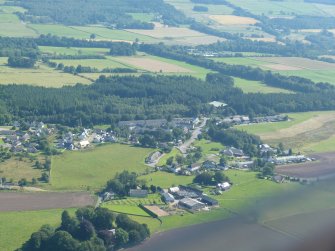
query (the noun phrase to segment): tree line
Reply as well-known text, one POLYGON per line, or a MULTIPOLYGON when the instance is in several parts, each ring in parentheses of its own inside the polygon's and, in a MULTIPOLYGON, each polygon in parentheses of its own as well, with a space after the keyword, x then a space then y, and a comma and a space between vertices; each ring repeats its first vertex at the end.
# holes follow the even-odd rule
POLYGON ((75 213, 75 217, 73 217, 66 211, 63 212, 61 218, 61 225, 57 228, 47 225, 42 226, 39 231, 32 234, 29 240, 25 243, 16 251, 93 251, 99 251, 116 250, 131 245, 135 245, 141 242, 150 236, 150 230, 146 224, 141 224, 131 219, 126 215, 121 214, 117 215, 105 208, 100 208, 87 207, 78 209, 75 213))

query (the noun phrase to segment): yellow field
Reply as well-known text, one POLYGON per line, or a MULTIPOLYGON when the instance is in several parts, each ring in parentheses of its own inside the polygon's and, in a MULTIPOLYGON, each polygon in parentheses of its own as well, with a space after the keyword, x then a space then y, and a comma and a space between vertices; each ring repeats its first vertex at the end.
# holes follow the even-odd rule
POLYGON ((257 20, 253 18, 237 16, 233 15, 210 15, 209 17, 220 24, 225 25, 253 25, 257 23, 258 22, 257 20))

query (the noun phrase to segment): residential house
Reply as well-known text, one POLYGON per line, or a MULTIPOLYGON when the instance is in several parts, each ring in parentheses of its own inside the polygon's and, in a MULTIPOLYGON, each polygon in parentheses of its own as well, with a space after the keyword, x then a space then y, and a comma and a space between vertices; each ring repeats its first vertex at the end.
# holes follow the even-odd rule
POLYGON ((213 161, 208 160, 202 163, 202 168, 209 169, 215 169, 217 168, 217 164, 213 161))
POLYGON ((236 147, 231 147, 227 148, 228 149, 222 151, 223 154, 230 157, 243 157, 244 155, 244 154, 243 150, 235 148, 236 147))

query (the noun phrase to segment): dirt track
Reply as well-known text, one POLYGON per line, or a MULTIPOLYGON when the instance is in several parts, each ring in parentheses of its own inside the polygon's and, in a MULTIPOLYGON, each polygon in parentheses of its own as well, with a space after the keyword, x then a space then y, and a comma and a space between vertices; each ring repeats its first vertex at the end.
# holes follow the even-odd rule
POLYGON ((308 162, 300 164, 290 165, 278 166, 275 171, 280 174, 289 176, 293 177, 304 178, 323 178, 329 176, 335 176, 335 152, 330 153, 324 153, 311 156, 314 157, 318 160, 314 162, 308 162))
POLYGON ((68 208, 81 207, 89 205, 94 205, 95 199, 92 195, 83 192, 63 193, 58 193, 40 192, 36 193, 14 192, 0 192, 0 211, 27 211, 49 209, 57 209, 68 208))

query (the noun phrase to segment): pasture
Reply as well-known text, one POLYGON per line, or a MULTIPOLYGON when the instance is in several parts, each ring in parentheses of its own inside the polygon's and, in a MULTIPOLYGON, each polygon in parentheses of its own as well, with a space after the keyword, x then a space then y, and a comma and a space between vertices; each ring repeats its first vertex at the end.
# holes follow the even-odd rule
POLYGON ((113 60, 112 58, 109 58, 105 59, 83 59, 77 60, 67 59, 55 60, 50 60, 58 64, 63 62, 64 66, 72 66, 76 67, 79 65, 83 66, 84 67, 91 67, 96 68, 99 70, 101 70, 105 68, 125 68, 125 65, 113 60))
POLYGON ((65 73, 52 69, 45 65, 38 63, 36 67, 31 69, 17 68, 7 67, 7 58, 0 58, 0 84, 28 84, 36 86, 53 87, 61 87, 65 85, 73 85, 77 83, 88 84, 92 82, 82 77, 69 74, 65 73))
POLYGON ((165 189, 169 188, 173 186, 182 185, 187 185, 192 184, 194 177, 195 176, 182 176, 176 175, 173 173, 162 172, 158 171, 158 172, 151 173, 147 175, 141 176, 140 179, 142 179, 146 180, 147 184, 147 185, 151 185, 160 186, 160 187, 165 189))
POLYGON ((109 49, 105 48, 85 48, 65 47, 61 47, 43 46, 39 46, 39 49, 44 53, 46 53, 54 55, 68 55, 72 56, 83 55, 106 55, 108 52, 109 54, 109 49))
POLYGON ((239 78, 234 78, 234 86, 241 89, 245 93, 266 93, 264 94, 271 93, 293 93, 289 91, 284 89, 268 86, 264 84, 259 81, 252 81, 239 78))
POLYGON ((144 172, 148 168, 144 163, 144 159, 154 150, 127 146, 129 145, 114 144, 108 145, 100 146, 90 150, 71 152, 66 152, 60 156, 53 157, 52 162, 52 168, 50 184, 50 189, 59 190, 85 190, 89 189, 96 190, 104 186, 108 180, 114 178, 115 174, 124 170, 132 171, 138 173, 144 172))
MULTIPOLYGON (((64 209, 54 209, 50 210, 45 210, 18 212, 0 212, 0 250, 5 251, 11 251, 15 250, 20 247, 23 243, 29 239, 31 234, 39 230, 42 225, 49 224, 54 227, 58 227, 61 221, 61 214, 64 209)), ((75 209, 69 209, 68 211, 72 214, 74 214, 75 209)))
POLYGON ((0 176, 2 177, 6 177, 7 180, 13 179, 14 182, 17 182, 22 179, 25 178, 29 181, 30 181, 34 178, 36 179, 40 178, 42 173, 41 170, 35 168, 35 162, 25 158, 21 160, 20 161, 18 157, 16 158, 12 158, 4 162, 0 163, 0 176))
MULTIPOLYGON (((0 36, 21 37, 35 37, 37 36, 36 32, 28 27, 20 21, 18 17, 14 14, 7 14, 9 13, 1 14, 0 12, 0 36)), ((11 11, 9 10, 7 9, 7 11, 11 11)))

